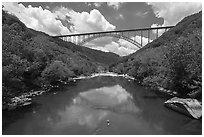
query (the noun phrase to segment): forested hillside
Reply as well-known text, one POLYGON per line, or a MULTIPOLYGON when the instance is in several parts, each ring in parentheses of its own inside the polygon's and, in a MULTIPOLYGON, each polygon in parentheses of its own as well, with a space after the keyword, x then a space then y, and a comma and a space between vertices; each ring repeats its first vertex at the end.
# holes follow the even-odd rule
POLYGON ((111 70, 120 73, 127 73, 133 76, 143 85, 154 87, 161 87, 175 91, 181 96, 189 96, 197 98, 201 98, 201 94, 202 70, 202 10, 199 13, 186 17, 173 28, 166 32, 160 37, 136 52, 128 56, 123 58, 117 63, 109 67, 111 70))
POLYGON ((119 56, 115 54, 103 52, 82 47, 69 43, 63 41, 59 39, 53 38, 48 35, 44 33, 33 30, 26 27, 17 17, 6 12, 2 10, 2 84, 3 104, 12 97, 29 91, 29 90, 46 88, 50 86, 58 84, 61 81, 67 81, 69 78, 81 75, 88 75, 94 72, 97 72, 102 70, 110 64, 117 61, 119 58, 119 56))
POLYGON ((55 39, 55 41, 58 45, 63 46, 69 49, 74 52, 79 52, 87 56, 91 59, 92 59, 93 62, 97 62, 101 64, 105 67, 107 67, 111 64, 115 63, 119 61, 121 57, 118 55, 114 53, 110 52, 103 52, 99 50, 96 50, 92 49, 82 46, 78 46, 73 43, 69 42, 62 41, 61 39, 55 39))

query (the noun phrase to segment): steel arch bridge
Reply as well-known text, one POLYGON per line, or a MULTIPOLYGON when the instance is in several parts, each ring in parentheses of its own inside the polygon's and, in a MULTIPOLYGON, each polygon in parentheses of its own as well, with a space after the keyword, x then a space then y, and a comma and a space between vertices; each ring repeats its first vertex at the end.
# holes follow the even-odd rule
POLYGON ((131 39, 126 36, 120 34, 116 34, 112 33, 114 34, 110 33, 112 34, 106 33, 104 34, 99 34, 95 35, 83 40, 83 41, 78 44, 80 45, 84 45, 86 43, 98 38, 103 37, 113 37, 126 40, 127 41, 135 45, 140 48, 141 48, 140 43, 137 43, 139 42, 132 40, 134 39, 131 39))
POLYGON ((148 43, 151 41, 149 40, 153 40, 159 37, 159 35, 158 31, 163 30, 163 32, 165 32, 175 26, 168 26, 164 27, 157 27, 151 28, 133 29, 125 30, 111 31, 95 32, 91 33, 73 34, 69 35, 65 35, 53 36, 55 38, 59 38, 65 41, 74 43, 74 44, 82 46, 86 43, 98 38, 103 37, 114 37, 119 39, 123 39, 133 44, 139 48, 142 48, 143 46, 143 37, 145 37, 148 39, 148 43), (136 40, 136 36, 140 36, 140 41, 136 40))

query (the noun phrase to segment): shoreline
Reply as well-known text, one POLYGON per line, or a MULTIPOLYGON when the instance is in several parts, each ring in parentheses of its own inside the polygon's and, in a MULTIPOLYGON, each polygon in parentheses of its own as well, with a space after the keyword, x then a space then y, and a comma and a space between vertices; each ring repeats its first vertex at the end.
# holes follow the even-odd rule
MULTIPOLYGON (((27 106, 32 104, 32 97, 38 96, 42 95, 42 94, 50 91, 51 89, 60 87, 60 85, 55 85, 57 86, 52 86, 45 90, 41 90, 35 91, 31 90, 31 91, 27 93, 23 93, 22 95, 14 97, 10 99, 11 102, 4 105, 2 105, 2 110, 13 110, 20 107, 27 106)), ((136 79, 131 76, 130 76, 126 74, 119 74, 112 72, 101 72, 99 73, 94 73, 88 76, 82 76, 82 75, 77 77, 71 78, 66 81, 60 81, 62 85, 67 85, 71 82, 76 82, 77 80, 90 79, 96 77, 104 76, 119 77, 123 77, 123 78, 135 81, 136 79)), ((168 90, 164 88, 159 86, 145 85, 140 85, 149 88, 153 90, 157 90, 162 93, 167 94, 172 96, 170 100, 175 97, 177 97, 178 93, 174 91, 168 90)), ((165 106, 165 101, 164 104, 165 106)))
MULTIPOLYGON (((59 85, 55 85, 57 86, 52 86, 49 88, 45 90, 44 89, 36 91, 34 91, 32 90, 26 93, 21 94, 20 96, 16 96, 10 99, 10 102, 6 104, 2 104, 2 110, 12 110, 17 108, 20 107, 26 106, 32 104, 32 97, 38 96, 42 95, 42 94, 50 91, 51 89, 59 87, 59 85)), ((70 83, 68 82, 76 82, 76 80, 90 79, 96 77, 103 76, 120 77, 126 78, 127 79, 134 80, 136 79, 126 74, 119 74, 112 72, 100 72, 98 73, 92 73, 92 74, 88 76, 84 76, 82 75, 77 77, 71 78, 66 81, 60 81, 62 84, 67 85, 70 83)))
MULTIPOLYGON (((50 91, 51 89, 60 87, 60 85, 55 85, 57 86, 52 86, 46 89, 44 89, 36 91, 31 90, 30 92, 24 93, 19 96, 16 96, 10 99, 10 102, 6 104, 2 104, 2 110, 12 110, 18 107, 21 107, 26 106, 32 104, 32 97, 38 96, 42 95, 42 94, 50 91)), ((77 77, 71 78, 66 81, 59 81, 60 83, 64 85, 68 85, 71 82, 76 82, 78 80, 89 79, 102 76, 120 77, 124 77, 123 78, 135 81, 136 79, 133 77, 126 74, 120 74, 113 72, 101 72, 97 73, 93 73, 90 75, 86 76, 82 75, 77 77)), ((140 85, 149 88, 153 90, 157 90, 162 93, 170 95, 174 97, 175 97, 179 94, 177 92, 169 90, 159 86, 156 87, 151 85, 140 85)))

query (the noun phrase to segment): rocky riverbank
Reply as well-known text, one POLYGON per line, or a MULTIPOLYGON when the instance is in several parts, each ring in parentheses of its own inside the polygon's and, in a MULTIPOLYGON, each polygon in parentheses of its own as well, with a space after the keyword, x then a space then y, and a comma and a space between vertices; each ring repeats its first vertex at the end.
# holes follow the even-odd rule
MULTIPOLYGON (((167 94, 173 96, 173 98, 165 102, 165 106, 169 106, 172 109, 178 112, 183 113, 187 115, 188 114, 194 118, 199 119, 202 115, 202 103, 197 101, 197 100, 191 98, 187 99, 185 99, 174 97, 178 95, 177 92, 165 89, 165 88, 157 86, 153 86, 149 85, 147 86, 162 93, 167 94), (185 113, 185 111, 181 106, 180 108, 175 105, 175 102, 178 103, 182 104, 185 107, 187 111, 185 113), (197 109, 195 113, 194 109, 195 107, 197 109), (199 102, 197 103, 195 105, 195 102, 199 102)), ((16 97, 13 97, 8 104, 4 105, 3 104, 3 109, 7 109, 9 110, 14 109, 18 107, 21 107, 29 105, 32 103, 32 97, 38 96, 43 94, 44 93, 49 91, 53 88, 56 88, 60 86, 58 85, 54 86, 52 86, 45 90, 34 91, 32 90, 29 92, 16 97)), ((119 74, 111 72, 102 72, 100 73, 94 73, 89 76, 80 76, 73 78, 68 79, 70 80, 64 81, 60 81, 61 84, 68 84, 71 82, 75 82, 78 80, 88 79, 101 76, 121 77, 125 78, 129 80, 134 80, 136 79, 126 74, 119 74)), ((148 85, 143 85, 146 86, 148 85)))
MULTIPOLYGON (((29 105, 32 103, 32 97, 38 96, 44 94, 42 93, 49 92, 52 88, 56 88, 60 86, 58 85, 55 86, 51 86, 45 90, 33 91, 32 89, 30 92, 24 93, 22 95, 11 98, 12 99, 8 102, 10 103, 4 104, 2 108, 4 109, 8 109, 9 110, 17 108, 17 107, 21 107, 29 105)), ((69 84, 71 82, 76 82, 77 80, 88 79, 100 76, 106 76, 117 77, 121 77, 131 80, 136 80, 133 77, 129 76, 126 74, 120 74, 109 72, 102 72, 100 73, 94 73, 89 76, 80 76, 73 78, 71 78, 66 81, 58 81, 62 84, 69 84)))
POLYGON ((11 98, 10 102, 4 105, 3 104, 3 109, 7 109, 9 110, 14 109, 18 107, 26 106, 31 104, 32 98, 32 97, 41 95, 42 94, 47 91, 42 90, 38 91, 33 91, 31 90, 30 92, 22 94, 22 95, 11 98))

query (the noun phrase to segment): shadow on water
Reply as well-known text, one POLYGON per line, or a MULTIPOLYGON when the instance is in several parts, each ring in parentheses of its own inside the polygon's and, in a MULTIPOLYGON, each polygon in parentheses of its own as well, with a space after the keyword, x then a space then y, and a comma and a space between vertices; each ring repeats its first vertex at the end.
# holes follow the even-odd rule
POLYGON ((33 104, 17 108, 13 110, 3 110, 2 113, 2 131, 4 132, 5 129, 9 127, 9 125, 15 122, 20 119, 23 119, 25 115, 29 112, 33 112, 33 110, 38 110, 36 109, 40 108, 40 105, 36 103, 31 103, 33 104))
POLYGON ((37 97, 33 97, 33 106, 26 108, 22 108, 18 110, 11 111, 7 113, 3 113, 3 134, 59 134, 127 134, 179 134, 201 134, 202 125, 201 121, 195 120, 170 110, 163 106, 164 101, 171 97, 166 96, 137 85, 132 81, 128 81, 127 79, 115 77, 106 77, 97 77, 89 79, 75 81, 70 85, 66 85, 37 97))

